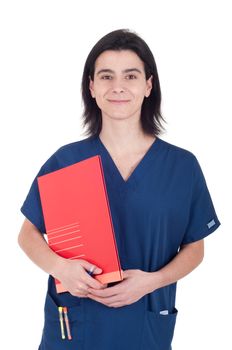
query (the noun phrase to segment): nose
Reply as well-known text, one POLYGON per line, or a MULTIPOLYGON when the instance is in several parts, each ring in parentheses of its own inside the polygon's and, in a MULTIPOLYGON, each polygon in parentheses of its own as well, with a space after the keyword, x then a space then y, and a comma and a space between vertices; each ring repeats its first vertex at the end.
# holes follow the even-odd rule
POLYGON ((116 87, 114 88, 113 89, 113 93, 120 93, 124 92, 124 89, 120 87, 116 87))
POLYGON ((116 79, 113 81, 112 88, 112 92, 116 93, 120 93, 125 91, 125 88, 123 87, 121 79, 116 79))

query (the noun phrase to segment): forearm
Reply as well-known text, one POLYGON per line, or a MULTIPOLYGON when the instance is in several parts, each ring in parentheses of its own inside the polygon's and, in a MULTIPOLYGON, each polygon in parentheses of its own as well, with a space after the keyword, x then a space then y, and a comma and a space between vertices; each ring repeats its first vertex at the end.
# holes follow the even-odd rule
POLYGON ((88 261, 81 259, 66 259, 54 253, 50 248, 40 232, 38 230, 30 221, 26 219, 23 224, 19 234, 18 241, 19 245, 30 259, 38 266, 46 272, 59 280, 68 292, 75 296, 82 297, 86 297, 87 293, 87 288, 91 287, 95 289, 102 289, 107 287, 107 284, 103 284, 92 277, 86 272, 94 268, 94 275, 101 273, 102 270, 88 261))
POLYGON ((204 254, 204 241, 202 240, 183 246, 179 252, 173 260, 165 266, 159 270, 155 272, 150 272, 150 285, 152 291, 157 289, 171 284, 176 282, 187 275, 192 271, 202 262, 204 254))
POLYGON ((62 263, 63 258, 60 257, 51 250, 42 235, 37 229, 29 220, 25 220, 20 231, 18 238, 18 242, 21 248, 32 261, 43 270, 47 273, 53 275, 55 278, 56 272, 62 263))

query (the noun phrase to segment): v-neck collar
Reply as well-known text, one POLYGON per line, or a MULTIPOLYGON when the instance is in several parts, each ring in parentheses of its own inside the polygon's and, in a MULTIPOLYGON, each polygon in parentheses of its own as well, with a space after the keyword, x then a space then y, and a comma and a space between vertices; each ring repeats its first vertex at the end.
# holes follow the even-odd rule
POLYGON ((143 178, 153 157, 154 157, 159 147, 161 140, 156 135, 156 138, 146 152, 143 157, 139 162, 130 175, 125 181, 118 168, 112 158, 108 150, 101 140, 99 135, 95 135, 94 141, 97 147, 98 152, 101 157, 105 177, 107 182, 107 176, 109 175, 110 182, 114 182, 114 187, 119 190, 123 190, 131 188, 135 188, 140 179, 143 178))

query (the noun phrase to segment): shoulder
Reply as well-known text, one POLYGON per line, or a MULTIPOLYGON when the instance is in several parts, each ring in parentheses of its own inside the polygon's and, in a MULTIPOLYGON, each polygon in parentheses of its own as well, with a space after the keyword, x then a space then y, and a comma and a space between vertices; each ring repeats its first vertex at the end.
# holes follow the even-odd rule
POLYGON ((68 158, 74 155, 76 156, 87 152, 92 148, 92 142, 93 137, 89 137, 84 139, 73 142, 63 145, 56 150, 52 155, 52 157, 57 157, 58 159, 64 157, 68 157, 68 158))
POLYGON ((73 142, 63 145, 60 147, 59 147, 55 153, 56 156, 58 156, 62 154, 72 153, 73 152, 85 150, 89 148, 91 144, 92 137, 89 137, 87 138, 73 142))
POLYGON ((187 161, 192 162, 194 163, 197 159, 196 155, 191 151, 188 149, 184 148, 172 143, 166 141, 162 139, 159 139, 159 140, 166 152, 169 157, 180 161, 187 161))
POLYGON ((173 173, 178 173, 181 178, 186 177, 190 178, 194 178, 198 174, 202 172, 201 167, 196 155, 190 150, 175 144, 160 139, 160 143, 162 147, 163 152, 162 152, 162 160, 166 166, 169 171, 173 173))
POLYGON ((45 162, 42 166, 41 170, 43 174, 44 173, 57 170, 64 167, 75 163, 81 160, 86 158, 90 154, 92 147, 92 142, 91 144, 92 137, 90 137, 77 141, 73 142, 63 145, 60 147, 53 153, 50 156, 45 162))

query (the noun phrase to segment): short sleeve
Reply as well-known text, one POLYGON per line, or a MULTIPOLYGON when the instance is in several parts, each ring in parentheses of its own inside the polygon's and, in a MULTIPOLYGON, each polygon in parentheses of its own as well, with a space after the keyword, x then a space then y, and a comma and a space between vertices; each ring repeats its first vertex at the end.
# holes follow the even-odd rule
POLYGON ((24 216, 36 226, 41 233, 45 233, 46 229, 45 230, 45 225, 43 217, 42 208, 39 191, 37 177, 58 169, 59 168, 57 159, 56 155, 56 151, 42 166, 33 181, 30 188, 25 200, 21 208, 20 209, 24 216))
POLYGON ((183 239, 182 244, 186 244, 202 239, 215 231, 221 224, 217 216, 212 200, 211 196, 208 189, 206 181, 199 163, 196 157, 193 155, 193 171, 191 191, 191 196, 189 212, 189 217, 188 222, 185 233, 183 239))

